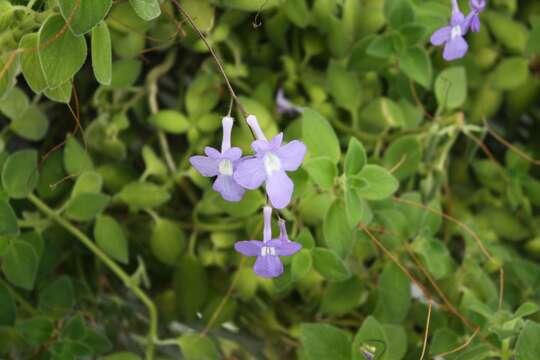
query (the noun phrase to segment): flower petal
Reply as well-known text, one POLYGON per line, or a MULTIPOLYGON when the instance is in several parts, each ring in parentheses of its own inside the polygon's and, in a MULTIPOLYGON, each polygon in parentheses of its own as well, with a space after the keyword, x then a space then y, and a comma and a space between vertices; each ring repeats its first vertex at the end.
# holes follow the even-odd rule
POLYGON ((275 249, 276 255, 281 256, 290 256, 299 251, 303 246, 299 243, 290 241, 288 240, 274 239, 266 243, 266 246, 272 247, 275 249))
POLYGON ((296 140, 294 140, 282 146, 274 152, 280 159, 283 169, 287 171, 293 171, 297 170, 302 163, 304 159, 306 152, 307 148, 303 142, 296 140))
POLYGON ((234 246, 236 251, 246 256, 256 256, 260 255, 260 251, 263 244, 263 242, 262 241, 254 240, 248 240, 246 241, 240 241, 236 242, 234 246))
POLYGON ((205 147, 204 151, 207 156, 211 158, 215 158, 216 159, 221 157, 221 152, 211 147, 205 147))
POLYGON ((267 255, 265 256, 258 256, 256 261, 254 265, 254 269, 255 273, 262 277, 269 278, 273 278, 279 276, 284 270, 283 265, 281 261, 278 256, 267 255))
POLYGON ((441 28, 434 32, 432 35, 430 40, 432 45, 438 46, 441 45, 450 39, 451 29, 451 27, 447 26, 442 28, 441 28))
POLYGON ((245 188, 250 189, 255 189, 259 187, 263 183, 266 178, 266 174, 264 166, 264 162, 262 158, 247 158, 239 163, 234 173, 234 180, 240 185, 245 188))
POLYGON ((267 179, 266 186, 266 191, 273 207, 279 209, 286 207, 289 203, 291 199, 294 188, 294 184, 284 171, 276 171, 270 175, 267 179))
POLYGON ((268 141, 264 140, 256 140, 252 142, 251 147, 253 151, 257 154, 261 153, 261 155, 270 150, 270 144, 268 141))
POLYGON ((273 137, 271 141, 270 140, 270 145, 272 149, 276 149, 280 147, 283 139, 283 134, 281 131, 280 133, 273 137))
POLYGON ((218 172, 219 159, 203 156, 192 156, 189 160, 192 166, 200 172, 203 176, 210 177, 217 176, 218 172))
POLYGON ((443 58, 448 61, 450 61, 461 58, 467 53, 468 47, 467 43, 463 37, 458 36, 452 39, 446 43, 443 53, 443 58))
POLYGON ((224 199, 231 202, 237 202, 241 200, 245 191, 239 184, 235 182, 232 176, 219 174, 213 185, 213 189, 221 194, 224 199))
POLYGON ((221 154, 221 158, 227 159, 233 161, 240 159, 240 158, 242 155, 242 150, 238 147, 233 147, 221 154))

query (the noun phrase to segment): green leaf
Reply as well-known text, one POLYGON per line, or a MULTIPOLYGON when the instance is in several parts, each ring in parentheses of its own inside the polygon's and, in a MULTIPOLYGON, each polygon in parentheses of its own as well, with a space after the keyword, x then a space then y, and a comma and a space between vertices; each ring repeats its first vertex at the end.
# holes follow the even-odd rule
POLYGON ((91 45, 92 65, 93 71, 97 81, 103 85, 110 85, 112 77, 112 64, 111 41, 110 35, 107 23, 101 21, 92 31, 91 45))
POLYGON ((540 324, 529 320, 525 321, 525 325, 519 335, 516 345, 515 349, 516 353, 516 360, 527 360, 538 359, 540 356, 540 343, 537 341, 540 337, 540 324))
POLYGON ((514 316, 515 317, 525 317, 534 314, 540 310, 540 306, 538 304, 531 302, 525 302, 515 311, 514 316))
POLYGON ((196 319, 196 313, 202 310, 207 300, 208 290, 208 280, 205 268, 202 265, 195 257, 185 256, 179 262, 173 278, 174 289, 176 296, 176 300, 177 310, 181 316, 191 321, 196 319))
POLYGON ((81 193, 69 200, 66 210, 66 216, 77 221, 90 221, 105 209, 111 200, 109 196, 99 193, 81 193))
POLYGON ((5 95, 9 93, 13 87, 15 83, 15 78, 18 66, 17 65, 17 58, 10 58, 9 54, 0 55, 0 70, 4 74, 0 78, 0 99, 2 99, 5 95))
POLYGON ((100 215, 96 218, 96 222, 94 228, 94 235, 97 244, 105 253, 121 263, 127 264, 129 261, 129 250, 127 240, 123 230, 119 223, 113 218, 107 215, 100 215))
POLYGON ((150 246, 153 254, 160 262, 170 265, 174 265, 179 258, 186 243, 186 237, 178 223, 167 219, 157 218, 153 227, 150 242, 150 246))
POLYGON ((57 87, 53 88, 45 89, 44 91, 44 95, 51 100, 62 103, 69 103, 72 95, 73 86, 70 80, 69 80, 57 87))
POLYGON ((539 54, 540 52, 540 21, 537 19, 533 24, 529 39, 528 38, 527 48, 527 52, 530 53, 534 53, 539 54))
POLYGON ((330 250, 322 248, 314 248, 312 251, 313 261, 313 265, 316 271, 320 273, 324 277, 329 280, 334 281, 342 281, 347 280, 350 276, 350 272, 346 265, 340 257, 334 252, 330 250))
POLYGON ((512 57, 510 58, 506 58, 496 66, 493 76, 493 87, 499 90, 514 90, 526 83, 529 78, 529 59, 518 57, 512 57))
POLYGON ((61 339, 81 340, 84 338, 86 331, 86 324, 84 319, 81 314, 77 314, 70 318, 66 323, 61 333, 61 339))
POLYGON ((360 172, 367 163, 367 157, 365 149, 363 145, 360 141, 353 137, 351 137, 349 141, 344 163, 344 173, 348 176, 354 175, 360 172))
POLYGON ((398 28, 406 24, 414 22, 415 18, 414 11, 409 1, 398 1, 392 8, 390 12, 389 21, 390 25, 394 28, 398 28))
POLYGON ((328 189, 332 187, 334 183, 335 179, 337 175, 337 169, 336 164, 332 162, 333 161, 326 157, 319 157, 317 158, 313 158, 306 161, 302 165, 309 175, 313 181, 323 189, 328 189))
POLYGON ((154 184, 146 182, 134 182, 127 185, 117 194, 118 198, 129 206, 135 209, 145 209, 157 207, 169 201, 171 195, 163 188, 154 184))
POLYGON ((38 267, 38 257, 33 247, 27 243, 17 240, 12 240, 12 241, 3 257, 2 268, 7 279, 10 282, 16 286, 29 290, 33 289, 38 267))
POLYGON ((36 186, 39 178, 39 173, 37 167, 37 152, 34 150, 23 150, 10 155, 4 164, 2 172, 2 185, 7 194, 12 198, 20 199, 24 198, 30 194, 36 186))
POLYGON ((412 175, 417 171, 422 159, 422 147, 416 136, 411 135, 400 138, 392 142, 385 152, 383 162, 386 168, 395 168, 395 171, 391 174, 399 180, 405 179, 412 175))
POLYGON ((181 4, 186 12, 193 18, 195 23, 204 33, 208 33, 212 28, 214 24, 215 18, 215 10, 213 5, 210 1, 206 0, 202 1, 198 0, 183 0, 181 4))
MULTIPOLYGON (((189 85, 185 98, 185 104, 187 111, 191 118, 195 118, 208 113, 217 105, 220 99, 220 95, 213 90, 220 85, 220 80, 213 74, 199 73, 189 85)), ((259 104, 249 99, 242 99, 241 101, 248 110, 246 111, 253 111, 248 109, 251 107, 261 107, 259 104), (244 100, 248 101, 246 106, 244 100)), ((255 111, 259 119, 261 126, 264 131, 268 124, 265 122, 265 118, 261 116, 259 111, 255 111)), ((218 126, 222 123, 218 120, 218 126)))
POLYGON ((331 62, 327 70, 326 79, 328 89, 334 100, 338 106, 349 111, 351 113, 355 113, 362 102, 362 89, 356 74, 348 71, 345 67, 333 62, 331 62))
POLYGON ((113 347, 111 343, 105 335, 103 335, 99 332, 89 328, 87 328, 84 337, 81 341, 83 343, 87 346, 93 350, 93 355, 99 355, 111 351, 113 347))
POLYGON ((301 340, 307 355, 307 359, 314 360, 326 359, 339 360, 350 360, 351 356, 351 343, 350 338, 347 333, 333 326, 324 324, 306 324, 301 324, 300 331, 301 340))
POLYGON ((86 60, 87 52, 87 46, 84 37, 77 37, 71 32, 62 30, 65 25, 64 19, 59 15, 51 15, 43 24, 39 32, 38 40, 39 58, 45 78, 49 87, 54 88, 59 86, 72 78, 81 68, 86 60))
POLYGON ((429 238, 421 235, 416 238, 413 245, 414 250, 421 255, 422 259, 432 276, 437 280, 449 275, 453 271, 455 266, 450 253, 444 243, 438 240, 429 238))
POLYGON ((357 227, 359 222, 361 221, 365 224, 370 224, 372 215, 366 200, 362 199, 357 193, 355 189, 347 186, 345 190, 345 207, 347 220, 349 228, 353 229, 357 227))
POLYGON ((425 50, 419 47, 411 47, 399 55, 399 65, 401 70, 411 79, 415 81, 427 89, 430 89, 432 74, 432 66, 430 58, 425 50))
POLYGON ((53 333, 54 329, 54 325, 51 320, 47 319, 46 317, 38 316, 21 322, 16 325, 16 329, 17 331, 27 343, 34 347, 37 347, 49 340, 53 333))
POLYGON ((368 200, 381 200, 386 198, 393 194, 398 188, 399 184, 396 178, 384 168, 376 165, 366 165, 358 175, 354 176, 354 180, 360 180, 363 186, 354 188, 359 196, 368 200))
POLYGON ((64 150, 64 167, 68 174, 73 175, 79 175, 86 171, 90 171, 94 170, 94 166, 92 160, 89 155, 76 139, 73 136, 69 135, 67 139, 66 144, 64 150))
POLYGON ((44 138, 49 128, 49 123, 46 116, 35 106, 30 106, 16 117, 12 119, 10 126, 14 133, 25 139, 32 141, 37 141, 44 138))
POLYGON ((24 242, 28 244, 33 248, 36 253, 39 262, 43 253, 44 249, 44 242, 42 237, 38 232, 34 231, 27 231, 29 232, 22 233, 16 240, 24 242))
POLYGON ((189 129, 190 125, 188 119, 184 115, 177 111, 173 110, 163 110, 153 115, 149 118, 149 122, 161 129, 169 133, 176 134, 180 134, 184 133, 189 129))
POLYGON ((96 25, 105 18, 112 5, 112 0, 58 0, 61 13, 71 30, 76 35, 81 35, 87 33, 96 25))
POLYGON ((39 294, 39 308, 43 311, 57 313, 62 313, 71 309, 75 303, 75 294, 72 282, 68 276, 62 275, 45 287, 39 294))
POLYGON ((64 194, 64 193, 70 186, 69 182, 61 181, 65 176, 62 152, 58 151, 53 153, 46 159, 43 162, 40 169, 40 175, 37 187, 37 193, 41 199, 45 200, 54 199, 64 194))
POLYGON ((387 98, 382 97, 372 101, 362 110, 361 117, 365 124, 371 126, 379 132, 386 130, 388 128, 402 127, 405 123, 403 110, 401 108, 397 103, 387 98))
POLYGON ((168 171, 166 166, 164 162, 158 157, 152 148, 146 145, 142 148, 142 153, 145 165, 145 173, 144 171, 145 176, 155 175, 160 176, 166 176, 168 171))
POLYGON ((313 262, 312 256, 310 251, 306 249, 302 249, 292 258, 291 271, 291 281, 297 281, 301 279, 306 276, 309 271, 311 270, 313 262))
POLYGON ((483 18, 488 22, 490 31, 498 42, 513 53, 522 54, 526 49, 529 36, 529 31, 525 25, 513 19, 505 14, 492 11, 486 11, 483 18))
POLYGON ((130 0, 131 5, 139 17, 144 20, 149 21, 161 15, 161 11, 160 6, 158 0, 130 0))
POLYGON ((2 113, 7 117, 12 120, 18 117, 27 110, 30 104, 27 95, 18 87, 13 87, 0 101, 0 112, 2 113))
POLYGON ((199 334, 193 334, 191 335, 185 335, 181 336, 178 340, 179 346, 182 351, 183 358, 187 360, 211 360, 215 359, 217 360, 222 358, 219 352, 214 343, 207 337, 203 335, 199 334))
POLYGON ((397 324, 405 319, 411 304, 410 282, 408 278, 396 264, 390 263, 384 267, 378 286, 378 300, 375 312, 375 316, 383 322, 388 323, 393 323, 397 324))
POLYGON ((16 214, 10 205, 8 201, 0 198, 0 236, 5 236, 18 235, 19 231, 16 214))
POLYGON ((323 231, 326 245, 341 257, 343 258, 350 254, 353 242, 353 234, 348 222, 344 202, 338 199, 333 202, 328 211, 325 217, 323 225, 323 231))
POLYGON ((15 300, 12 295, 10 291, 4 284, 0 283, 0 326, 7 326, 11 327, 15 324, 16 316, 16 312, 17 310, 15 300))
POLYGON ((372 316, 368 316, 363 322, 361 327, 355 335, 352 346, 352 360, 366 360, 361 350, 366 348, 375 350, 369 352, 374 354, 373 359, 385 359, 387 358, 382 356, 387 350, 389 342, 385 332, 380 323, 372 316))
POLYGON ((75 184, 72 191, 71 196, 72 198, 79 194, 84 193, 99 193, 101 190, 103 182, 101 176, 97 173, 93 171, 87 171, 78 176, 75 184))
POLYGON ((467 97, 467 75, 464 67, 460 66, 451 67, 444 70, 438 75, 435 81, 435 93, 439 107, 449 109, 454 109, 458 108, 464 104, 467 97))
POLYGON ((321 313, 331 316, 339 316, 344 315, 356 308, 367 295, 363 288, 362 283, 357 277, 351 277, 350 279, 344 282, 333 283, 329 283, 323 295, 320 308, 321 313))
POLYGON ((108 86, 113 89, 121 89, 133 85, 139 77, 142 69, 142 63, 138 60, 129 59, 125 60, 115 61, 112 66, 112 77, 111 84, 108 86))
MULTIPOLYGON (((38 51, 25 51, 20 54, 20 62, 24 79, 32 90, 36 93, 38 93, 46 89, 48 86, 40 63, 38 51)), ((38 45, 38 33, 31 33, 23 36, 20 41, 19 48, 24 49, 37 49, 38 45)))
POLYGON ((328 121, 321 115, 312 109, 306 108, 302 115, 302 136, 311 157, 320 157, 325 156, 330 158, 335 164, 339 161, 341 152, 339 142, 336 133, 328 121))

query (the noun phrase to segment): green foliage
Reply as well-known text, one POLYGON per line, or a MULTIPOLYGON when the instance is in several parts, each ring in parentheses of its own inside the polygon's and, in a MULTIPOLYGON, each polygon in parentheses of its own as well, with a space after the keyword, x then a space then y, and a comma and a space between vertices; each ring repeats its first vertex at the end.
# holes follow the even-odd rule
MULTIPOLYGON (((442 49, 428 44, 432 32, 447 24, 451 8, 448 0, 178 0, 213 48, 227 77, 226 82, 209 49, 171 1, 151 0, 0 0, 0 358, 68 360, 205 359, 419 359, 422 355, 428 310, 431 314, 425 358, 443 357, 447 359, 538 359, 540 290, 539 183, 538 159, 540 6, 537 1, 491 1, 480 15, 481 31, 465 35, 470 48, 464 58, 448 64, 441 57, 442 49), (254 259, 241 256, 233 248, 237 240, 262 239, 261 209, 268 202, 263 191, 248 191, 240 202, 226 202, 212 188, 213 179, 204 178, 190 166, 189 158, 221 143, 221 118, 228 113, 236 119, 231 141, 248 157, 252 140, 242 109, 257 116, 268 138, 284 132, 284 143, 298 138, 307 145, 307 156, 298 171, 288 173, 295 185, 291 204, 276 214, 287 222, 290 238, 303 246, 293 257, 282 257, 285 273, 272 281, 253 274, 254 259), (294 107, 284 114, 275 97, 279 89, 294 107), (230 102, 229 84, 242 106, 230 102), (500 277, 504 271, 504 286, 499 307, 500 277), (501 143, 493 131, 509 141, 501 143)), ((459 1, 462 11, 468 13, 468 1, 459 1)))

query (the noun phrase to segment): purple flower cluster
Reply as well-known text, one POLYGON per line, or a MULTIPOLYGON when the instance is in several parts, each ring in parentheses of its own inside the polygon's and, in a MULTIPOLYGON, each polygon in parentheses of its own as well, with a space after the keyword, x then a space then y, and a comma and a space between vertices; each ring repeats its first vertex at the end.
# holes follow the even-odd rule
MULTIPOLYGON (((271 205, 277 209, 285 208, 291 201, 294 185, 287 173, 298 169, 302 163, 306 153, 306 145, 296 139, 288 143, 283 143, 283 133, 278 134, 270 140, 267 139, 254 115, 249 115, 246 119, 256 138, 251 145, 254 155, 242 157, 242 150, 237 147, 231 147, 231 134, 234 120, 228 116, 223 118, 223 136, 221 152, 211 147, 205 147, 205 156, 194 156, 190 158, 190 164, 206 177, 216 177, 213 187, 225 200, 233 202, 241 201, 246 189, 253 190, 259 188, 264 182, 266 192, 271 205)), ((264 232, 263 241, 251 240, 238 242, 235 247, 237 251, 247 256, 258 256, 253 270, 259 275, 268 278, 279 276, 283 271, 283 266, 278 256, 290 256, 301 248, 300 244, 292 242, 288 239, 284 220, 279 221, 280 233, 279 239, 271 239, 271 223, 272 207, 266 206, 264 210, 264 232)))
POLYGON ((456 60, 464 56, 468 50, 468 44, 464 37, 469 31, 480 32, 480 23, 479 14, 485 9, 487 0, 470 0, 469 4, 471 9, 467 17, 460 11, 457 0, 452 0, 452 12, 449 25, 441 28, 434 32, 431 37, 431 43, 436 46, 444 45, 443 58, 448 61, 456 60))

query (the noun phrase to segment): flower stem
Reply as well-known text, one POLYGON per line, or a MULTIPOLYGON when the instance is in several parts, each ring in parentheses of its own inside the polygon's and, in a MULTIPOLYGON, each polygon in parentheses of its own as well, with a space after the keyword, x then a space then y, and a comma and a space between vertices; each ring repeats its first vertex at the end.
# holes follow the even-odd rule
POLYGON ((218 67, 220 72, 224 79, 231 96, 233 98, 244 117, 246 117, 247 113, 238 98, 233 88, 225 71, 221 61, 208 41, 202 31, 195 23, 193 19, 184 9, 177 0, 170 0, 177 8, 182 15, 189 23, 196 32, 207 48, 211 54, 214 60, 218 67))
POLYGON ((134 294, 145 306, 149 312, 150 326, 148 336, 148 341, 146 351, 146 360, 154 360, 155 345, 155 341, 158 337, 158 321, 157 310, 155 304, 141 288, 137 285, 133 284, 131 277, 86 235, 55 211, 48 206, 33 194, 30 194, 27 199, 36 206, 39 210, 57 223, 77 238, 81 242, 119 278, 134 294))

